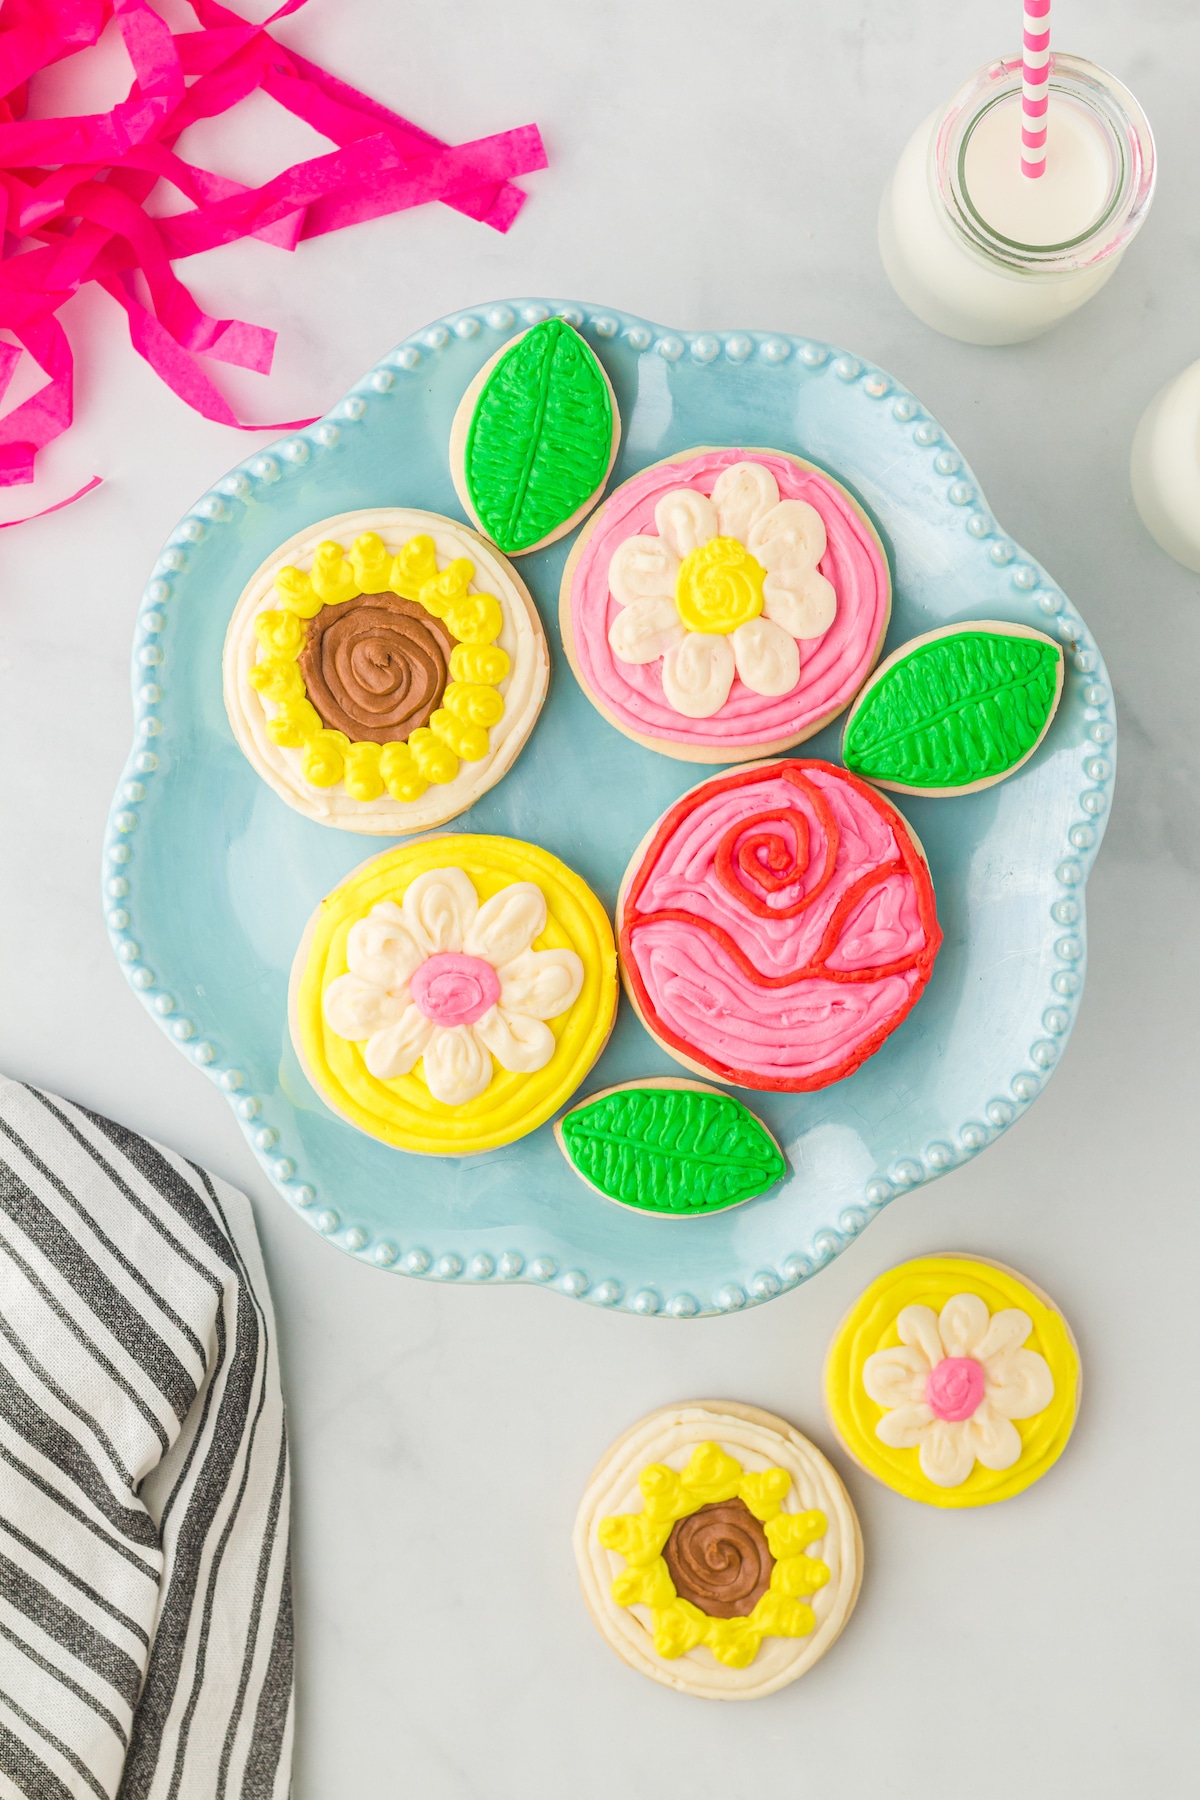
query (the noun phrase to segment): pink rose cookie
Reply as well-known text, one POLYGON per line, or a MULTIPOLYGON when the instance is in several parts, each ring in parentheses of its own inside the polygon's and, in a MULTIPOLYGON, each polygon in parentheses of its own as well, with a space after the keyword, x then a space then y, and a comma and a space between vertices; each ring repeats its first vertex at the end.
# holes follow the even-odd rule
POLYGON ((688 1069, 756 1090, 807 1091, 821 1088, 854 1073, 913 1009, 929 979, 942 938, 924 854, 900 815, 879 792, 844 770, 817 760, 783 760, 708 778, 681 798, 647 835, 626 872, 617 907, 622 972, 631 1002, 652 1037, 688 1069))
POLYGON ((843 487, 813 466, 780 450, 696 449, 645 469, 614 492, 583 529, 564 570, 559 607, 564 647, 584 691, 607 720, 636 741, 678 759, 726 764, 772 754, 809 738, 850 704, 877 660, 889 619, 891 589, 887 558, 871 523, 843 487))

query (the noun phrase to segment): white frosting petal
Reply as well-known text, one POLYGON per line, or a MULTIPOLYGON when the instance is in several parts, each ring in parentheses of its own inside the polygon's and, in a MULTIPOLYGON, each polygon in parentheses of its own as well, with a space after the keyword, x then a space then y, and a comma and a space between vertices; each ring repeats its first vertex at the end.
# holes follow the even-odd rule
POLYGON ((975 1358, 988 1331, 990 1316, 985 1302, 978 1294, 963 1293, 952 1297, 943 1307, 938 1320, 939 1333, 946 1357, 975 1358))
POLYGON ((790 693, 799 680, 800 660, 795 639, 768 618, 760 616, 736 628, 730 637, 738 674, 744 685, 765 698, 790 693))
POLYGON ((1006 1308, 992 1314, 987 1332, 975 1354, 986 1365, 992 1357, 1005 1357, 1025 1343, 1032 1331, 1032 1319, 1025 1311, 1015 1308, 1006 1308))
POLYGON ((927 1305, 909 1305, 902 1309, 896 1320, 898 1333, 903 1343, 919 1349, 930 1369, 943 1359, 944 1353, 938 1329, 937 1317, 927 1305))
POLYGON ((487 1051, 477 1038, 477 1027, 440 1027, 434 1026, 425 1049, 423 1067, 426 1082, 434 1098, 449 1106, 461 1105, 481 1096, 492 1079, 492 1063, 487 1051))
POLYGON ((768 572, 764 588, 764 609, 766 616, 796 639, 820 636, 832 624, 837 608, 836 592, 817 566, 827 547, 826 529, 818 511, 806 502, 786 499, 758 519, 750 530, 748 547, 768 572))
POLYGON ((814 570, 825 553, 827 542, 825 526, 818 511, 805 501, 784 500, 756 521, 750 531, 747 547, 765 568, 774 571, 789 565, 814 570))
POLYGON ((545 927, 547 915, 546 901, 542 890, 533 882, 515 882, 503 888, 482 905, 464 934, 463 947, 466 954, 480 957, 498 967, 524 952, 545 927))
POLYGON ((366 1045, 365 1060, 369 1073, 378 1079, 387 1080, 409 1073, 425 1050, 433 1030, 432 1024, 413 1004, 409 1004, 397 1020, 371 1036, 366 1045))
POLYGON ((633 664, 647 663, 662 657, 671 646, 682 638, 684 631, 673 598, 663 597, 639 599, 624 607, 614 620, 609 630, 608 641, 618 660, 633 664))
POLYGON ((665 698, 674 711, 685 717, 697 719, 712 717, 727 699, 735 674, 734 654, 725 636, 689 631, 665 653, 663 661, 663 685, 665 698))
POLYGON ((923 1401, 929 1371, 921 1352, 904 1346, 898 1346, 875 1352, 866 1358, 862 1373, 863 1385, 869 1397, 879 1405, 892 1410, 912 1402, 923 1401))
POLYGON ((431 953, 461 952, 466 931, 478 910, 478 899, 472 882, 460 868, 430 870, 415 879, 405 893, 402 906, 403 919, 415 935, 420 931, 431 945, 431 953))
POLYGON ((712 500, 717 509, 720 535, 734 538, 746 546, 751 526, 780 502, 778 486, 774 477, 761 463, 743 462, 724 469, 718 477, 712 492, 712 500))
POLYGON ((655 509, 655 521, 660 536, 677 557, 682 558, 711 540, 718 534, 718 511, 710 499, 694 489, 682 488, 670 491, 659 500, 655 509))
POLYGON ((919 1446, 919 1464, 926 1478, 942 1488, 959 1486, 971 1473, 976 1455, 974 1446, 966 1428, 972 1421, 960 1422, 935 1419, 921 1436, 919 1446))
POLYGON ((518 1013, 511 1013, 497 1004, 477 1021, 473 1029, 480 1040, 506 1071, 517 1073, 531 1073, 543 1068, 554 1054, 555 1039, 548 1026, 537 1019, 518 1013))
POLYGON ((399 1018, 410 1002, 407 988, 402 985, 392 992, 376 983, 365 981, 357 974, 347 973, 332 981, 323 994, 322 1005, 326 1022, 337 1035, 352 1042, 362 1041, 399 1018))
POLYGON ((1022 1445, 1020 1437, 1014 1426, 985 1400, 968 1421, 964 1421, 964 1437, 973 1457, 989 1470, 1000 1471, 1013 1466, 1021 1456, 1022 1445))
POLYGON ((610 592, 620 605, 628 606, 647 598, 673 597, 679 564, 679 559, 665 540, 658 536, 634 535, 619 544, 610 561, 608 576, 610 592))
POLYGON ((498 970, 501 986, 499 1005, 507 1012, 519 1013, 533 1019, 547 1019, 557 1017, 574 1003, 582 989, 584 974, 582 961, 575 951, 566 948, 525 952, 498 970))
POLYGON ((767 575, 763 591, 765 616, 798 641, 818 637, 828 630, 837 613, 837 597, 833 585, 816 570, 808 571, 791 565, 767 575))
POLYGON ((404 984, 432 951, 423 931, 406 920, 400 907, 387 900, 373 906, 370 913, 352 926, 347 938, 347 963, 352 973, 383 988, 393 988, 404 984))
POLYGON ((875 1429, 877 1438, 890 1447, 901 1449, 916 1447, 934 1422, 934 1415, 931 1408, 923 1401, 912 1401, 885 1413, 878 1422, 875 1429))
POLYGON ((996 1413, 1008 1419, 1029 1418, 1045 1409, 1054 1397, 1055 1383, 1049 1364, 1039 1353, 1022 1348, 983 1359, 985 1374, 985 1398, 996 1413))

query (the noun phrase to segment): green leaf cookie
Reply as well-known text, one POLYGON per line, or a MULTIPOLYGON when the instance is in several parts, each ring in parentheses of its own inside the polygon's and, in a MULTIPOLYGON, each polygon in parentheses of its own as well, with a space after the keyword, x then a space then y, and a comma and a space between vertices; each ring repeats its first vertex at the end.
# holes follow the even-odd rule
POLYGON ((607 380, 591 349, 564 319, 552 318, 532 327, 496 360, 476 397, 462 449, 462 480, 469 506, 485 533, 506 553, 521 553, 560 533, 602 488, 612 462, 618 420, 607 380))
POLYGON ((962 791, 999 781, 1032 754, 1054 714, 1062 686, 1062 648, 1039 633, 987 624, 971 624, 943 629, 900 649, 882 665, 850 714, 842 745, 846 768, 882 785, 918 792, 962 791))
POLYGON ((556 1128, 561 1149, 578 1174, 607 1197, 641 1211, 676 1216, 692 1216, 719 1211, 763 1193, 783 1176, 787 1164, 773 1139, 749 1110, 729 1095, 689 1086, 645 1086, 638 1084, 607 1091, 568 1113, 556 1128))

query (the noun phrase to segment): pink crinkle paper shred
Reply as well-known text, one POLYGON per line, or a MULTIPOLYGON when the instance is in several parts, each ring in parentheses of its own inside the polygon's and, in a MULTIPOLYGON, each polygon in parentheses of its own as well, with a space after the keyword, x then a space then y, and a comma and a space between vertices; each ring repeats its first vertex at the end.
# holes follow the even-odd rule
POLYGON ((4 224, 0 269, 0 323, 18 342, 0 341, 0 399, 24 350, 47 376, 47 384, 0 419, 0 488, 33 481, 36 452, 70 427, 74 360, 57 311, 87 282, 97 282, 126 311, 132 345, 179 397, 207 418, 246 430, 282 430, 309 420, 250 426, 240 421, 196 359, 201 356, 264 373, 270 370, 276 336, 270 329, 205 313, 172 269, 173 260, 253 235, 289 251, 301 240, 436 199, 501 232, 508 230, 526 197, 512 179, 547 166, 538 127, 529 125, 464 144, 449 146, 280 44, 267 28, 305 3, 289 0, 260 25, 212 0, 189 0, 200 28, 175 34, 147 0, 4 0, 0 23, 0 187, 4 224), (331 153, 295 164, 258 188, 250 188, 182 160, 173 147, 189 124, 224 113, 258 88, 333 143, 331 153), (40 70, 94 44, 114 18, 135 74, 128 96, 108 113, 27 120, 28 83, 40 70), (171 183, 191 204, 171 216, 150 217, 144 204, 161 178, 171 183))

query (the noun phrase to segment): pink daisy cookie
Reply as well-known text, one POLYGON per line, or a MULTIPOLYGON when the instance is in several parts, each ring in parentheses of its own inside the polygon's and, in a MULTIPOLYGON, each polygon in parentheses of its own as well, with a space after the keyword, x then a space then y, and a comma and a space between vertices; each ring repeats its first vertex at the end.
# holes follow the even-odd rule
POLYGON ((728 764, 786 750, 813 735, 850 704, 877 660, 890 616, 891 585, 886 555, 871 522, 845 489, 813 465, 780 450, 704 447, 649 466, 616 490, 583 529, 564 570, 559 607, 564 646, 579 683, 600 712, 621 731, 647 747, 683 760, 728 764))

